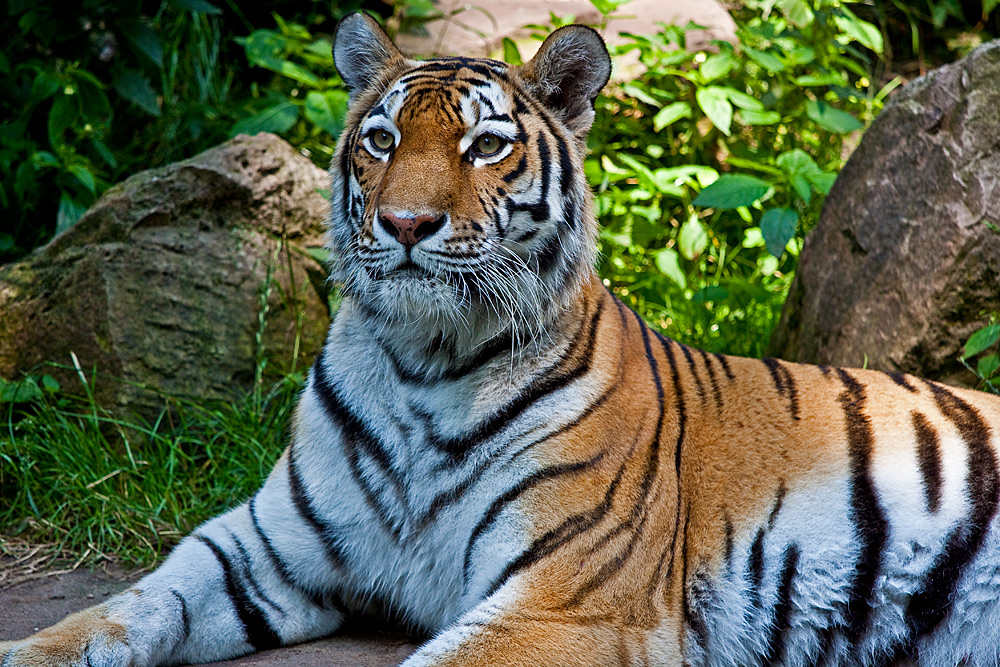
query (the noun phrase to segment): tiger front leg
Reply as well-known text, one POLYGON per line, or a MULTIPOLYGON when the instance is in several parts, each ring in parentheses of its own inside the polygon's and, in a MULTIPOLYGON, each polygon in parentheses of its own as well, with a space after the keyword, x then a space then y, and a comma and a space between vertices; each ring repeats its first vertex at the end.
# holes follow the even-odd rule
POLYGON ((249 502, 203 525, 178 545, 163 565, 126 591, 97 606, 67 617, 61 622, 22 641, 0 643, 0 667, 84 666, 91 667, 113 667, 195 663, 232 658, 254 651, 303 641, 329 634, 340 625, 344 613, 316 590, 332 590, 333 576, 313 559, 306 574, 293 569, 282 556, 296 550, 295 537, 303 531, 287 518, 289 498, 283 459, 263 489, 249 502))

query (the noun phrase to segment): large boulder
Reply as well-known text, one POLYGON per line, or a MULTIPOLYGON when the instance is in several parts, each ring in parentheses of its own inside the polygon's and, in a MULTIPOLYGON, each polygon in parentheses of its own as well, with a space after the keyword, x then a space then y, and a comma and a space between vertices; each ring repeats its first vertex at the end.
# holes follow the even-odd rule
POLYGON ((867 365, 877 369, 906 372, 969 386, 975 379, 957 362, 964 340, 983 323, 982 310, 1000 311, 1000 183, 1000 40, 984 45, 957 63, 941 68, 905 86, 875 120, 839 176, 825 203, 820 222, 807 238, 800 259, 799 269, 771 344, 771 354, 790 360, 851 366, 867 365))
MULTIPOLYGON (((274 373, 303 367, 321 346, 329 321, 323 268, 308 252, 321 246, 328 203, 322 193, 329 187, 327 175, 274 134, 252 136, 241 136, 186 161, 135 175, 107 191, 76 225, 22 261, 0 267, 0 376, 12 380, 48 361, 70 366, 73 352, 84 370, 126 381, 97 378, 97 398, 111 409, 155 416, 163 400, 141 387, 202 399, 230 399, 252 386, 261 350, 274 373)), ((52 374, 66 386, 79 386, 75 371, 46 366, 40 372, 52 374)))

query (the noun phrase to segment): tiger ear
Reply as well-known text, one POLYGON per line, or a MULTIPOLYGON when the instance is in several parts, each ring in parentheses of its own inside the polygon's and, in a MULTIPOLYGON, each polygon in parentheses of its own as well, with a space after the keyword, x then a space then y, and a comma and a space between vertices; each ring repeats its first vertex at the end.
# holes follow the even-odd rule
POLYGON ((357 95, 378 80, 380 74, 392 65, 402 61, 404 57, 378 23, 366 14, 358 12, 346 16, 337 26, 333 49, 334 62, 340 76, 349 87, 352 97, 357 95))
POLYGON ((526 85, 541 101, 559 114, 564 122, 575 134, 582 135, 588 131, 594 119, 594 100, 610 78, 611 61, 604 41, 596 31, 585 26, 573 25, 558 29, 548 36, 535 56, 519 70, 526 85))

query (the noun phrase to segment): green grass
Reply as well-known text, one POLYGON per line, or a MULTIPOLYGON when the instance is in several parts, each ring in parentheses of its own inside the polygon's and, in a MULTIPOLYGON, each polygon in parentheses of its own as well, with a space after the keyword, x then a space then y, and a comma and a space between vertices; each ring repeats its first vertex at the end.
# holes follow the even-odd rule
POLYGON ((164 396, 164 410, 154 423, 116 418, 102 409, 88 396, 74 397, 58 392, 43 392, 28 403, 2 404, 0 443, 0 549, 12 542, 54 545, 53 552, 86 555, 85 562, 105 558, 131 564, 151 565, 160 555, 201 522, 241 502, 257 489, 286 445, 286 425, 301 385, 300 378, 288 378, 267 390, 256 390, 235 403, 200 405, 188 400, 164 396))

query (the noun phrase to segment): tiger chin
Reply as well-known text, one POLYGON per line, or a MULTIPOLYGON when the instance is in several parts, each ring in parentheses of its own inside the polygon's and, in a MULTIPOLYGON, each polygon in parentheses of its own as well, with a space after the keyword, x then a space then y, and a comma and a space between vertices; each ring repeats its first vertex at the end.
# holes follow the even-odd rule
POLYGON ((260 490, 245 503, 199 527, 134 588, 26 639, 0 645, 1 667, 53 665, 162 665, 223 659, 331 634, 363 603, 374 601, 434 636, 404 666, 822 665, 997 665, 1000 654, 1000 534, 997 529, 999 400, 903 375, 727 357, 689 348, 658 335, 606 290, 593 271, 597 228, 582 167, 595 98, 608 79, 611 61, 598 34, 578 25, 554 31, 524 67, 477 59, 407 60, 372 19, 358 13, 343 19, 333 53, 353 100, 333 164, 330 239, 345 297, 294 416, 291 443, 260 490))

